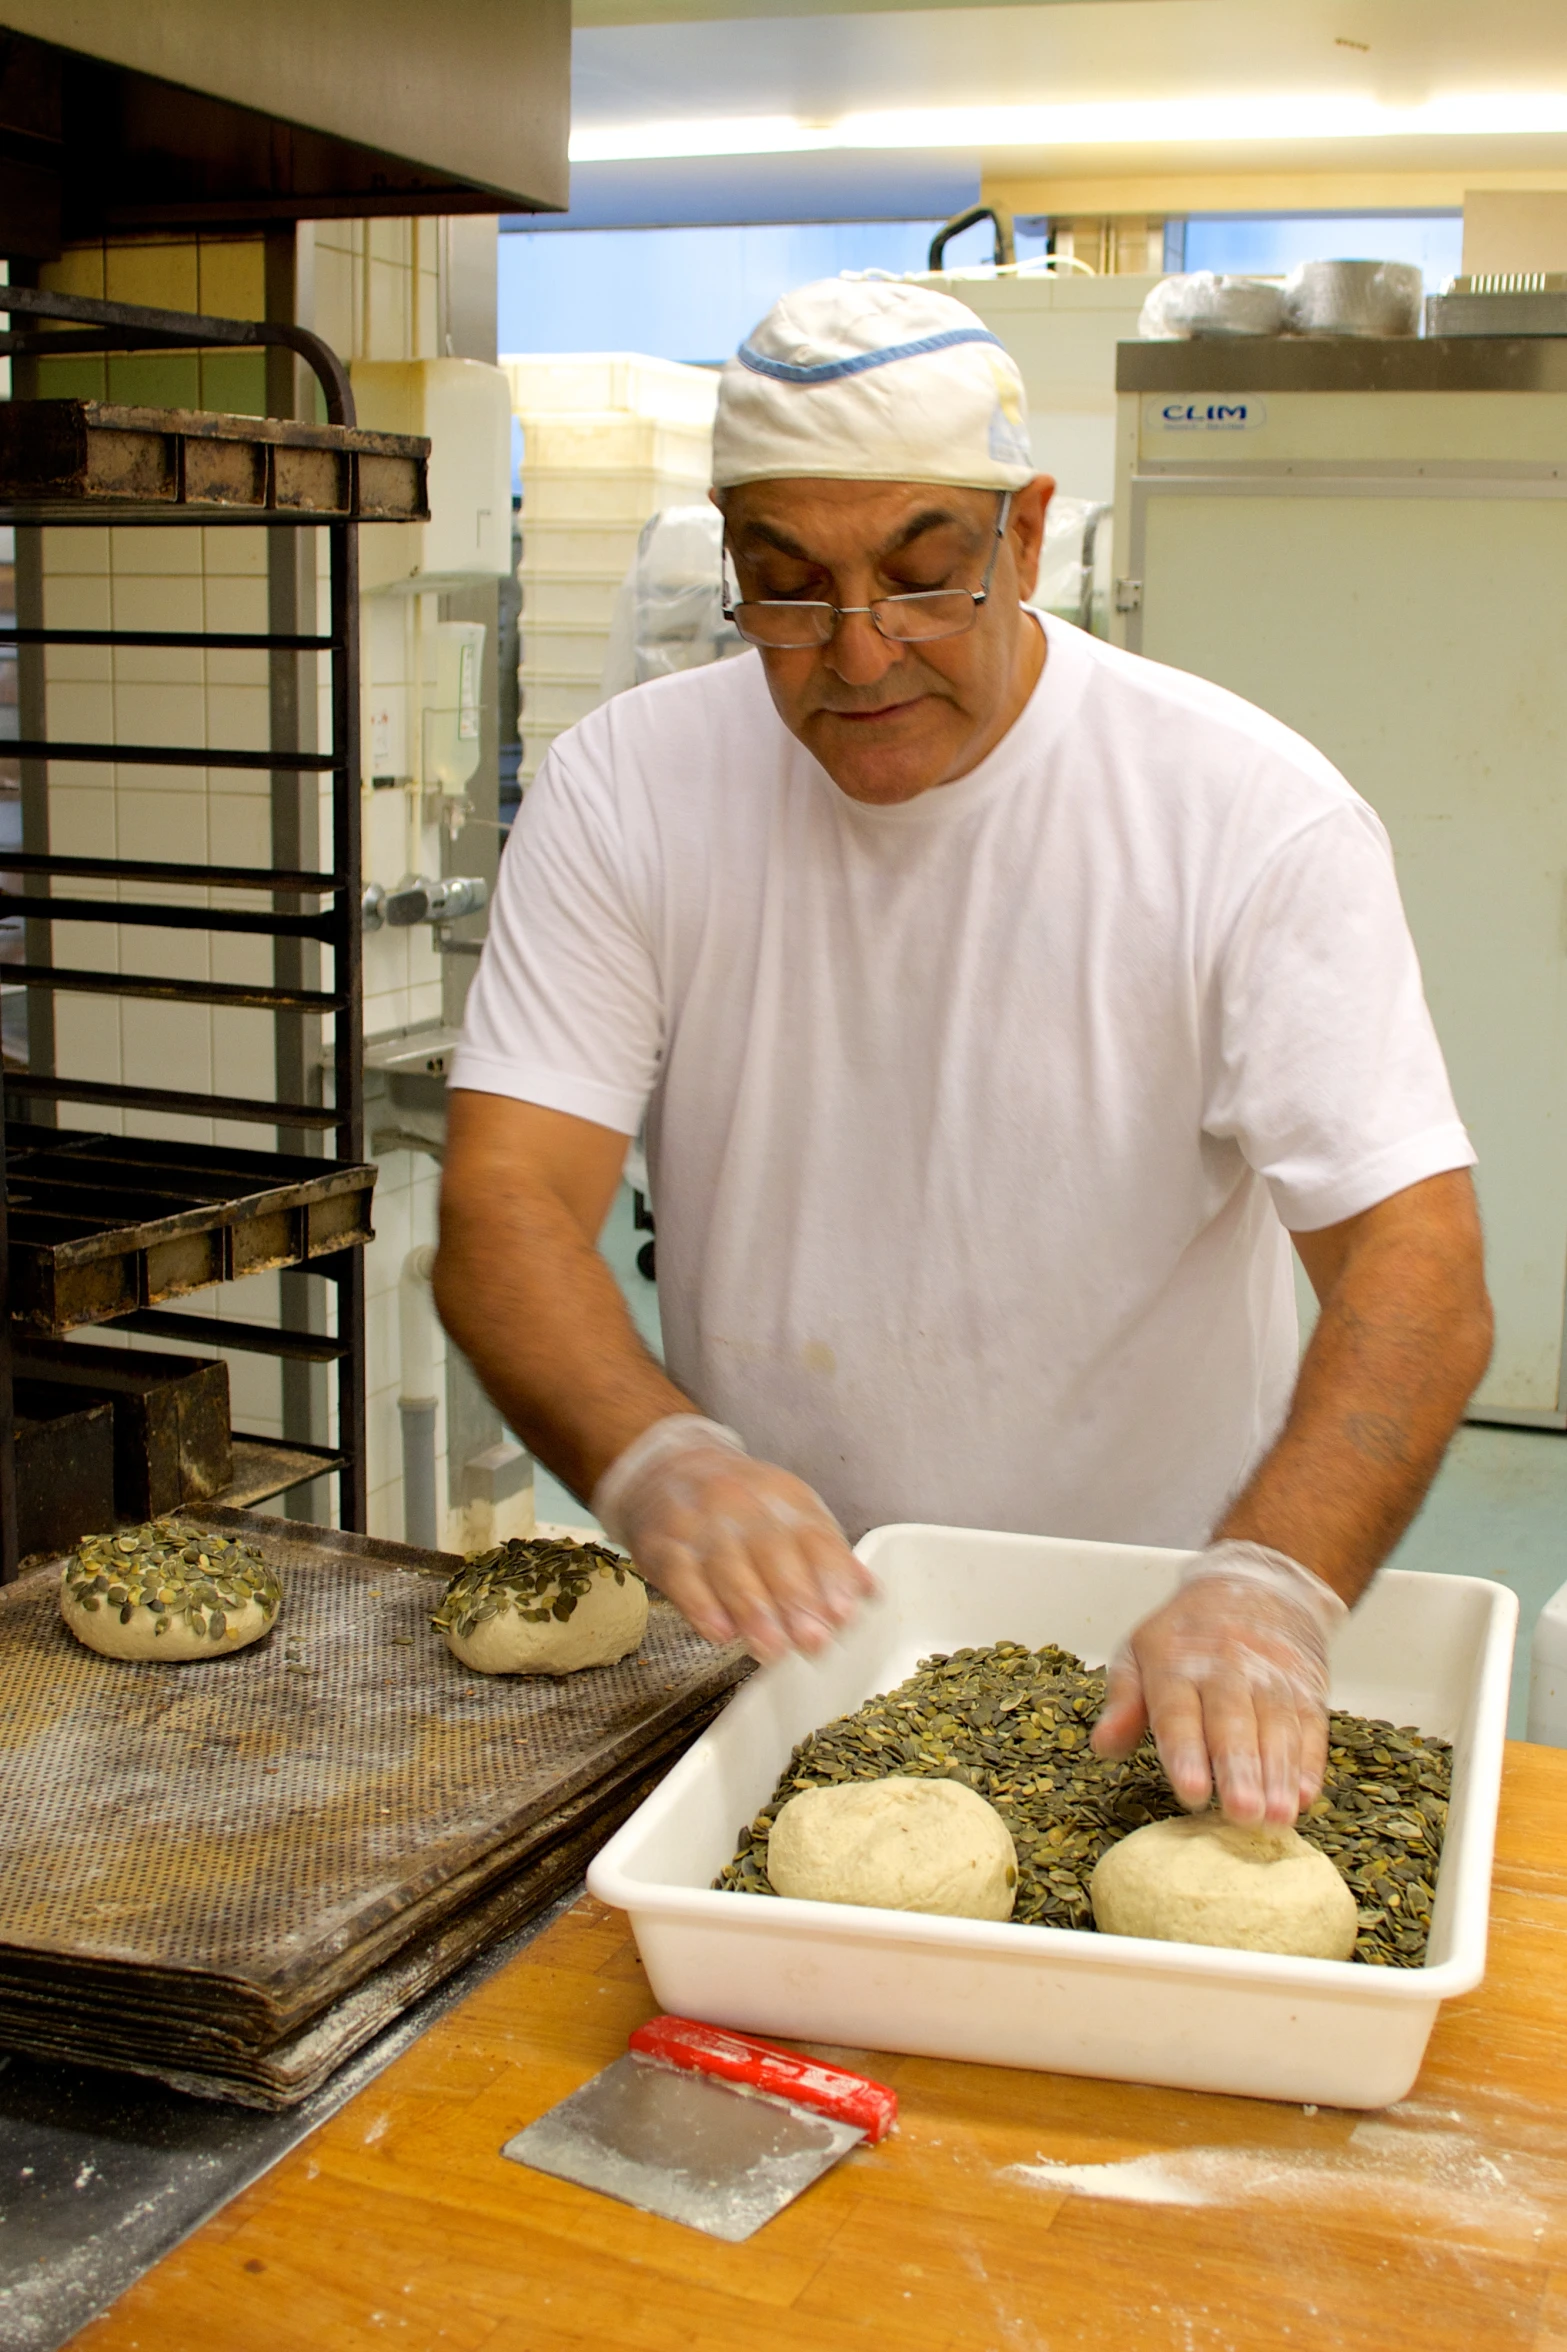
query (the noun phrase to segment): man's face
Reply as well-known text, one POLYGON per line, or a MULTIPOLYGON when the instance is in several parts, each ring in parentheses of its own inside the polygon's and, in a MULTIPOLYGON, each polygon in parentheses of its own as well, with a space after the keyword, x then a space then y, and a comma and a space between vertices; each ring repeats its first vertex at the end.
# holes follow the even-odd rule
POLYGON ((998 554, 987 599, 966 633, 912 644, 888 641, 865 612, 841 620, 827 645, 761 652, 778 715, 850 799, 880 806, 904 802, 967 773, 989 753, 1019 715, 1038 675, 1043 641, 1019 605, 1033 585, 1052 482, 1040 476, 1014 495, 1006 533, 996 550, 999 493, 926 484, 797 479, 743 485, 723 495, 727 536, 743 600, 818 601, 845 608, 935 587, 978 590, 993 551, 998 554))

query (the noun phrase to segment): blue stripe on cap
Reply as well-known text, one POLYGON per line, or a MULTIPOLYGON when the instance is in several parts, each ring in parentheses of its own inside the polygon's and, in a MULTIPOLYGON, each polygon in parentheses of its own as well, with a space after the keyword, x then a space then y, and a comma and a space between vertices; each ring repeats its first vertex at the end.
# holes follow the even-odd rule
POLYGON ((979 325, 949 329, 921 339, 806 367, 772 359, 756 351, 749 343, 742 344, 736 355, 741 364, 751 371, 784 383, 800 386, 816 386, 849 377, 904 359, 921 356, 966 343, 986 343, 1005 349, 998 337, 979 325))

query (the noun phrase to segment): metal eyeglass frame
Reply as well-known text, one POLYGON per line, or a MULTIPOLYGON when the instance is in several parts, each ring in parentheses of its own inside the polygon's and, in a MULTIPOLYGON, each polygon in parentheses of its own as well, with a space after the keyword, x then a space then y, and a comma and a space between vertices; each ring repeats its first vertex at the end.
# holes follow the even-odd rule
POLYGON ((980 608, 986 603, 1009 517, 1013 492, 1001 493, 1001 504, 990 557, 978 589, 941 588, 885 597, 861 607, 841 607, 820 600, 762 599, 730 599, 728 565, 731 559, 726 539, 721 560, 724 617, 749 644, 765 650, 818 650, 831 643, 843 618, 864 614, 887 642, 898 644, 936 643, 968 632, 975 625, 980 608), (884 627, 880 615, 885 608, 928 603, 936 597, 967 596, 972 606, 968 617, 955 628, 939 630, 920 637, 899 637, 884 627), (783 643, 752 637, 737 617, 746 606, 827 616, 825 632, 813 639, 783 643))

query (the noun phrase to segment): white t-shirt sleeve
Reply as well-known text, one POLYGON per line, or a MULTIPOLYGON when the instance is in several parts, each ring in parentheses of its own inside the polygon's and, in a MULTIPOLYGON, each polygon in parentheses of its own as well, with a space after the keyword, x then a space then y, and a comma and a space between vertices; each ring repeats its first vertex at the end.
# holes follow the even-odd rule
POLYGON ((1272 852, 1219 944, 1213 996, 1217 1048, 1204 1125, 1208 1133, 1232 1138, 1268 1185, 1281 1221, 1293 1231, 1314 1231, 1341 1221, 1434 1174, 1474 1164, 1475 1154, 1457 1114, 1398 891, 1390 845, 1376 817, 1363 803, 1348 802, 1311 822, 1272 852))
POLYGON ((486 945, 467 1002, 463 1034, 450 1075, 451 1087, 506 1096, 572 1115, 630 1136, 636 1134, 657 1068, 663 1035, 662 995, 646 929, 626 876, 625 851, 608 794, 579 735, 570 762, 552 750, 526 797, 503 856, 486 945))

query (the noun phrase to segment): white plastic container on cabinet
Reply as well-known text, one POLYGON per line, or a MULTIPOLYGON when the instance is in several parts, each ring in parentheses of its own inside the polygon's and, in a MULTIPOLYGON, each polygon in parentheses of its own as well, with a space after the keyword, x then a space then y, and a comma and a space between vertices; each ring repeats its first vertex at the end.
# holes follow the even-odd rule
POLYGON ((434 358, 404 361, 354 361, 350 373, 361 423, 379 430, 429 436, 430 520, 361 534, 361 587, 364 595, 390 590, 413 594, 503 578, 511 568, 510 416, 508 384, 500 368, 464 358, 434 358))
POLYGON ((886 1595, 822 1661, 795 1658, 758 1673, 591 1864, 587 1884, 598 1899, 627 1911, 656 1996, 667 2010, 766 2035, 1353 2108, 1378 2108, 1402 2098, 1414 2082, 1441 2002, 1474 1987, 1484 1974, 1492 1855, 1517 1604, 1510 1590, 1484 1580, 1386 1571, 1337 1638, 1332 1703, 1454 1741, 1454 1790, 1426 1966, 1408 1971, 716 1892, 710 1886, 802 1736, 905 1678, 925 1654, 1006 1639, 1061 1643, 1094 1664, 1173 1588, 1183 1553, 922 1526, 874 1530, 859 1546, 886 1595))

